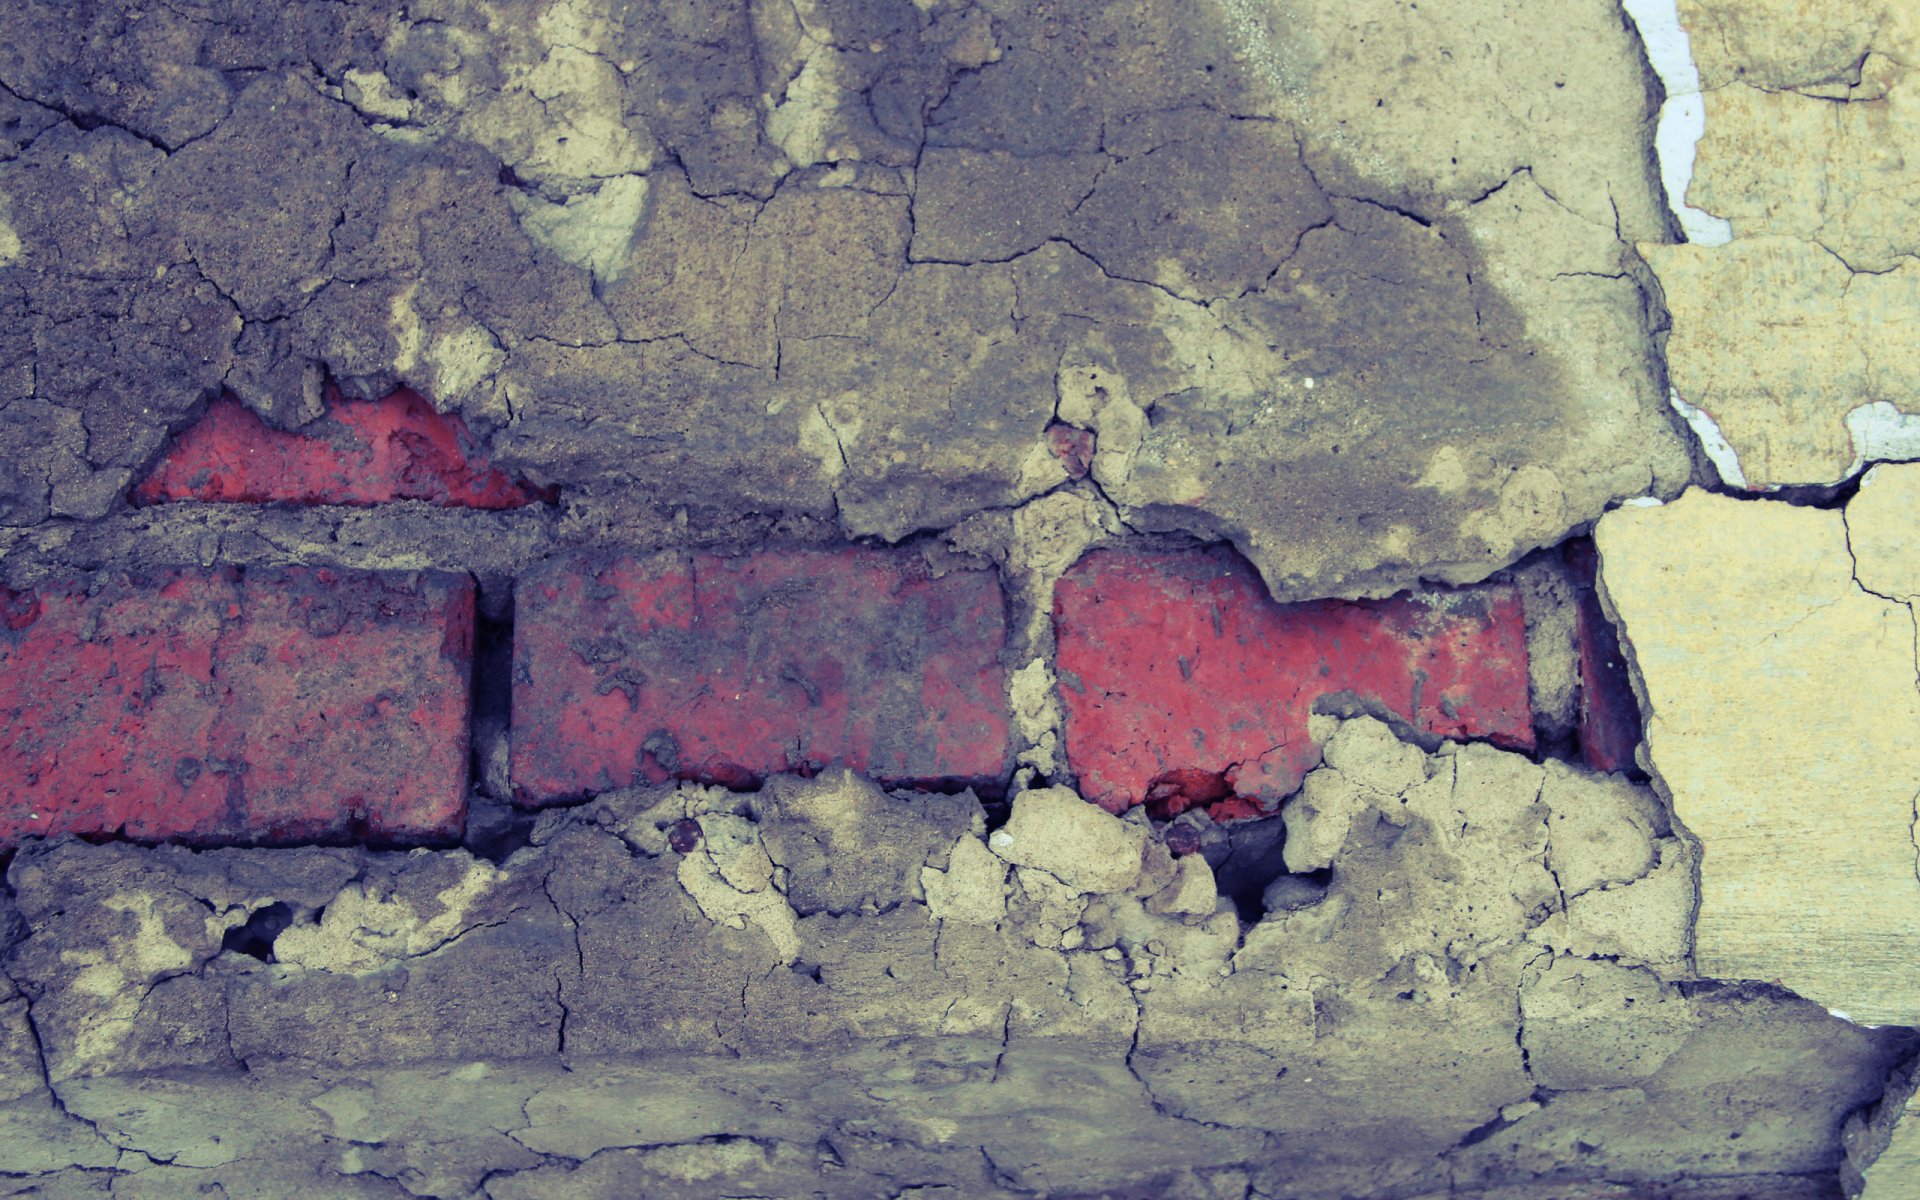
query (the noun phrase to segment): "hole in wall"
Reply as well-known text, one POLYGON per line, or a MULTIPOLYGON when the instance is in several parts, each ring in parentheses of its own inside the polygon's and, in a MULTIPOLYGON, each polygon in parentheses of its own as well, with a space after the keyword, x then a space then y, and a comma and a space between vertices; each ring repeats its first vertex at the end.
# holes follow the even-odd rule
POLYGON ((481 578, 476 583, 476 617, 471 692, 472 733, 470 769, 470 800, 463 846, 476 856, 498 864, 529 843, 536 814, 519 808, 511 802, 510 747, 514 629, 514 590, 511 578, 481 578))
MULTIPOLYGON (((476 581, 476 617, 473 668, 471 682, 473 719, 476 725, 493 724, 506 728, 511 720, 511 674, 514 627, 514 587, 511 578, 482 578, 476 581)), ((484 779, 485 764, 475 762, 475 779, 484 779)))
POLYGON ((273 947, 278 936, 293 923, 294 914, 291 906, 285 902, 276 901, 252 913, 244 923, 228 930, 222 938, 222 950, 244 955, 265 963, 277 962, 273 947))
POLYGON ((1286 832, 1283 818, 1279 815, 1218 825, 1198 813, 1189 813, 1168 827, 1166 833, 1170 846, 1193 844, 1210 864, 1219 894, 1232 901, 1242 922, 1254 925, 1270 911, 1299 909, 1323 900, 1333 877, 1330 869, 1299 873, 1289 872, 1284 861, 1286 832))

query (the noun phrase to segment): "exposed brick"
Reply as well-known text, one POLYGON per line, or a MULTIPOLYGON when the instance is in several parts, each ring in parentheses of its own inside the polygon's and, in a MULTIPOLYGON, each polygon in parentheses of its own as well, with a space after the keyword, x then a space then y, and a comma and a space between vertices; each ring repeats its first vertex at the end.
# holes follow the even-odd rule
POLYGON ((960 569, 934 577, 921 556, 909 551, 853 549, 769 551, 738 558, 677 554, 637 558, 555 560, 520 579, 516 594, 512 769, 517 797, 534 805, 643 781, 674 777, 748 786, 769 773, 813 770, 836 762, 892 783, 997 784, 1011 769, 1003 648, 1006 634, 1003 594, 992 572, 960 569))
POLYGON ((1069 762, 1086 797, 1117 813, 1144 801, 1157 816, 1205 805, 1218 820, 1256 815, 1296 789, 1319 755, 1308 734, 1308 718, 1320 697, 1341 692, 1438 736, 1488 739, 1506 748, 1530 748, 1533 744, 1523 610, 1517 593, 1505 584, 1431 592, 1376 601, 1275 604, 1248 563, 1228 550, 1134 553, 1095 550, 1074 566, 1056 586, 1054 610, 1069 762))
POLYGON ((1071 478, 1080 479, 1088 474, 1095 455, 1096 445, 1095 435, 1091 432, 1065 423, 1056 422, 1048 426, 1046 433, 1050 450, 1061 463, 1071 478))
POLYGON ((227 568, 105 575, 0 595, 0 779, 0 847, 27 836, 72 833, 208 844, 457 838, 464 822, 474 595, 470 580, 458 576, 227 568))
POLYGON ((1575 628, 1580 688, 1578 735, 1582 760, 1595 770, 1636 772, 1635 751, 1642 737, 1642 721, 1616 628, 1602 610, 1597 591, 1598 557, 1593 540, 1583 538, 1568 543, 1564 552, 1576 586, 1577 608, 1575 628))
POLYGON ((399 500, 420 500, 441 506, 501 509, 523 506, 543 496, 492 467, 459 416, 437 413, 418 393, 402 389, 374 401, 333 398, 325 415, 297 431, 276 430, 232 397, 215 399, 200 419, 176 438, 152 472, 132 490, 138 505, 187 500, 227 502, 369 505, 399 500))

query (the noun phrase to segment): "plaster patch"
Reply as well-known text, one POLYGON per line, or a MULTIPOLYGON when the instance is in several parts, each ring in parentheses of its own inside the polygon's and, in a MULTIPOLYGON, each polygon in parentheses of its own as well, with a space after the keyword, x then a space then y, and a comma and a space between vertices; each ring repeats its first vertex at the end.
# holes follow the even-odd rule
POLYGON ((1913 517, 1920 508, 1920 464, 1881 464, 1866 473, 1855 496, 1849 501, 1844 512, 1848 547, 1853 560, 1855 578, 1862 587, 1879 596, 1909 602, 1920 595, 1920 529, 1913 517))
POLYGON ((420 316, 412 303, 420 288, 417 279, 403 290, 395 293, 389 305, 389 326, 396 345, 394 360, 394 372, 404 377, 418 365, 425 342, 425 333, 420 316))
POLYGON ((1130 888, 1140 877, 1147 830, 1141 823, 1124 821, 1090 803, 1068 788, 1043 788, 1024 791, 1014 798, 1010 820, 990 837, 988 847, 1006 862, 1047 872, 1077 893, 1116 892, 1130 888))
POLYGON ((830 144, 842 105, 853 95, 844 82, 848 75, 839 60, 838 52, 827 48, 815 48, 792 83, 787 84, 785 100, 773 106, 766 118, 767 136, 797 168, 854 156, 849 148, 830 144))
POLYGON ((723 814, 706 814, 697 818, 702 829, 702 845, 681 859, 677 869, 678 882, 709 920, 733 929, 744 930, 750 921, 770 942, 781 963, 790 964, 798 957, 800 945, 795 911, 774 883, 776 870, 753 825, 739 817, 723 814))
POLYGON ((1720 248, 1642 243, 1639 250, 1660 281, 1673 322, 1665 349, 1673 388, 1709 405, 1727 441, 1736 447, 1748 486, 1839 483, 1874 454, 1908 457, 1917 441, 1895 408, 1920 387, 1920 370, 1908 349, 1920 332, 1920 267, 1910 260, 1883 274, 1859 273, 1819 245, 1797 236, 1751 234, 1720 248))
POLYGON ((521 191, 508 195, 521 225, 530 237, 569 263, 589 269, 604 285, 616 281, 627 267, 632 245, 644 219, 648 187, 646 176, 634 174, 604 179, 595 192, 569 196, 564 202, 552 203, 521 191))
POLYGON ((922 868, 920 878, 931 919, 988 927, 994 926, 1007 915, 1007 863, 991 852, 979 838, 969 834, 957 839, 951 850, 946 871, 930 867, 922 868))
POLYGON ((1530 464, 1512 472, 1501 485, 1497 507, 1482 512, 1465 525, 1468 530, 1485 539, 1489 545, 1544 544, 1565 528, 1567 514, 1564 491, 1557 476, 1544 466, 1530 464))
POLYGON ((168 935, 161 915, 144 896, 129 893, 111 896, 101 903, 102 909, 131 915, 137 923, 137 931, 105 952, 93 949, 62 951, 61 963, 79 968, 69 985, 73 991, 102 1001, 102 1006, 75 1034, 73 1054, 83 1061, 95 1062, 107 1060, 127 1037, 154 980, 192 967, 196 955, 168 935))
POLYGON ((816 405, 806 410, 801 416, 798 427, 799 447, 817 459, 822 473, 831 482, 836 483, 846 475, 848 468, 843 446, 836 431, 825 415, 824 410, 816 405))
POLYGON ((440 911, 427 918, 405 898, 385 895, 372 883, 352 882, 329 902, 319 923, 288 927, 274 942, 276 959, 289 966, 339 973, 360 974, 378 970, 398 959, 420 957, 446 945, 471 927, 470 912, 506 878, 500 871, 484 861, 470 860, 461 875, 433 897, 440 911))
POLYGON ((1027 665, 1012 673, 1008 680, 1009 703, 1014 719, 1015 732, 1023 747, 1018 756, 1020 764, 1050 774, 1058 768, 1059 731, 1064 723, 1057 691, 1057 679, 1044 659, 1035 657, 1027 665))
MULTIPOLYGON (((1660 509, 1609 512, 1595 527, 1604 593, 1615 611, 1647 707, 1647 764, 1702 849, 1694 952, 1699 973, 1717 978, 1777 980, 1803 996, 1875 1023, 1911 1024, 1920 1012, 1911 986, 1910 951, 1920 920, 1912 826, 1920 769, 1920 693, 1916 693, 1913 618, 1907 606, 1859 587, 1842 512, 1693 491, 1660 509)), ((1588 912, 1589 926, 1598 933, 1613 914, 1588 912)))
POLYGON ((347 102, 363 113, 391 121, 402 121, 411 118, 413 105, 383 72, 376 70, 348 69, 342 76, 342 89, 347 102))
POLYGON ((445 403, 457 402, 474 388, 497 373, 506 360, 506 353, 490 332, 476 325, 470 325, 456 332, 436 337, 427 352, 427 360, 432 371, 433 393, 445 403))
POLYGON ((652 164, 651 139, 627 119, 618 72, 602 58, 557 45, 546 58, 515 81, 473 126, 476 133, 524 173, 544 179, 590 179, 648 170, 652 164))
POLYGON ((837 42, 824 7, 815 0, 802 0, 785 5, 755 6, 755 40, 769 63, 767 77, 776 84, 762 95, 765 138, 780 149, 794 168, 860 157, 857 148, 844 140, 848 107, 863 104, 858 76, 837 42))
POLYGON ((1416 481, 1415 486, 1432 488, 1450 495, 1465 493, 1472 483, 1460 452, 1455 446, 1443 446, 1433 454, 1423 475, 1416 481))

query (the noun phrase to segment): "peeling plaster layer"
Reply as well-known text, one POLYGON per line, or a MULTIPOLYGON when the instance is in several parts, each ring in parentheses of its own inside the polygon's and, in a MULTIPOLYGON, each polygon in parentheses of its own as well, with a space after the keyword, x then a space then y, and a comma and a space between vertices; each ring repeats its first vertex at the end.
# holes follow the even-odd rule
POLYGON ((1870 1025, 1920 1022, 1920 1000, 1912 986, 1912 949, 1920 939, 1920 877, 1916 877, 1915 800, 1920 794, 1920 686, 1916 686, 1915 615, 1906 601, 1868 590, 1848 546, 1851 514, 1693 492, 1659 508, 1621 508, 1603 518, 1596 531, 1603 588, 1620 620, 1646 708, 1648 762, 1673 811, 1701 846, 1700 903, 1693 944, 1697 970, 1711 977, 1773 980, 1870 1025))
POLYGON ((1878 400, 1854 408, 1846 414, 1845 423, 1854 448, 1854 460, 1847 472, 1850 478, 1870 463, 1907 461, 1920 458, 1920 415, 1905 413, 1888 401, 1878 400))
MULTIPOLYGON (((1692 199, 1729 220, 1733 238, 1681 246, 1643 245, 1641 251, 1658 278, 1674 323, 1666 346, 1672 385, 1684 402, 1712 414, 1725 447, 1708 451, 1717 463, 1736 455, 1750 489, 1838 484, 1875 461, 1913 458, 1920 446, 1906 412, 1916 385, 1908 366, 1916 311, 1913 228, 1920 181, 1908 152, 1920 127, 1913 68, 1920 29, 1911 4, 1784 4, 1746 0, 1680 0, 1679 13, 1703 62, 1695 76, 1668 82, 1704 105, 1707 120, 1691 182, 1692 199)), ((1670 29, 1665 52, 1679 67, 1676 36, 1670 29)))
POLYGON ((1839 483, 1873 457, 1906 454, 1916 443, 1900 406, 1920 391, 1920 369, 1910 352, 1920 321, 1920 262, 1909 260, 1884 273, 1858 273, 1817 244, 1791 235, 1743 236, 1725 247, 1646 245, 1640 250, 1661 280, 1673 321, 1666 352, 1674 387, 1687 402, 1710 412, 1737 457, 1749 487, 1839 483))
POLYGON ((1704 410, 1685 401, 1676 390, 1669 389, 1669 403, 1686 421, 1698 439, 1704 452, 1724 483, 1734 487, 1746 488, 1746 480, 1736 451, 1727 440, 1712 416, 1704 410))

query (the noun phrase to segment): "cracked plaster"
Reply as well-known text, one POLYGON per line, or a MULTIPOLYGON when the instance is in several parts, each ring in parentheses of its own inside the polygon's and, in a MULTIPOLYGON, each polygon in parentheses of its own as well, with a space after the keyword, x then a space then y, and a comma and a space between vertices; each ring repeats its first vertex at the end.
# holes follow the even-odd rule
POLYGON ((1623 262, 1627 244, 1666 227, 1636 125, 1648 107, 1632 29, 1608 3, 1555 4, 1553 22, 1512 22, 1490 8, 1444 22, 1399 5, 1219 8, 1191 20, 1151 3, 1135 14, 935 4, 698 6, 659 20, 606 4, 457 1, 424 16, 374 7, 297 6, 226 25, 173 11, 102 9, 76 40, 55 7, 23 3, 16 48, 0 65, 16 140, 0 154, 0 193, 8 197, 12 363, 0 443, 53 447, 29 469, 10 468, 1 520, 18 530, 112 515, 119 491, 213 390, 227 388, 279 425, 316 415, 325 378, 363 396, 404 381, 464 415, 498 462, 628 526, 686 509, 707 524, 765 512, 893 540, 1068 485, 1044 442, 1055 416, 1099 433, 1093 481, 1130 526, 1234 540, 1283 596, 1384 594, 1420 576, 1475 579, 1554 539, 1611 499, 1680 485, 1687 468, 1644 343, 1643 288, 1623 262), (1111 400, 1071 416, 1065 379, 1104 370, 1111 400), (1392 98, 1334 82, 1376 76, 1396 63, 1392 98), (1445 490, 1420 485, 1436 454, 1459 463, 1445 490), (1412 70, 1403 48, 1427 43, 1451 66, 1412 70))
POLYGON ((1915 133, 1909 69, 1920 35, 1909 6, 1797 4, 1768 0, 1682 0, 1678 14, 1701 65, 1683 84, 1705 108, 1695 165, 1680 194, 1728 225, 1728 236, 1681 245, 1644 244, 1640 250, 1658 278, 1673 320, 1666 347, 1676 406, 1693 426, 1726 483, 1755 490, 1847 481, 1873 461, 1920 456, 1903 404, 1911 404, 1912 382, 1904 368, 1913 298, 1909 154, 1915 133))
POLYGON ((1887 560, 1906 565, 1881 503, 1907 477, 1901 473, 1862 492, 1864 578, 1848 545, 1853 514, 1692 493, 1661 507, 1616 510, 1597 526, 1604 590, 1620 620, 1646 713, 1646 760, 1680 820, 1703 848, 1694 956, 1701 972, 1714 977, 1771 979, 1867 1023, 1914 1024, 1920 1014, 1907 974, 1908 949, 1920 935, 1920 876, 1916 875, 1914 802, 1920 791, 1920 698, 1913 612, 1903 599, 1869 590, 1868 583, 1904 584, 1887 560))
MULTIPOLYGON (((1832 1167, 1837 1148, 1815 1123, 1784 1118, 1814 1107, 1840 1120, 1907 1042, 1842 1022, 1778 990, 1698 987, 1659 933, 1636 926, 1599 949, 1581 945, 1579 901, 1651 884, 1687 853, 1644 788, 1475 745, 1421 752, 1365 718, 1320 725, 1328 753, 1288 831, 1340 864, 1321 900, 1246 924, 1214 890, 1207 858, 1172 859, 1155 832, 1054 791, 1017 795, 1012 838, 987 837, 972 797, 887 795, 852 776, 774 780, 757 796, 688 787, 627 791, 538 817, 530 843, 496 865, 445 852, 143 850, 68 842, 24 849, 10 870, 21 930, 7 957, 3 1089, 0 1170, 46 1183, 98 1181, 134 1195, 184 1182, 385 1196, 897 1195, 910 1185, 989 1197, 1147 1187, 1171 1197, 1467 1194, 1535 1177, 1576 1131, 1607 1178, 1725 1177, 1756 1189, 1832 1167), (1125 847, 1104 878, 1059 878, 1015 847, 1060 837, 1125 847), (273 902, 295 914, 267 962, 222 947, 225 933, 273 902), (894 831, 854 860, 800 849, 878 820, 894 831), (739 919, 710 889, 780 903, 784 920, 739 919), (306 954, 339 912, 346 945, 378 953, 306 954), (100 961, 128 978, 111 992, 82 985, 100 961), (691 818, 704 837, 682 858, 667 835, 691 818), (1747 1067, 1731 1080, 1717 1063, 1737 1043, 1747 1067), (549 989, 503 990, 501 978, 551 980, 549 989)), ((1685 922, 1692 876, 1645 904, 1685 922)))

